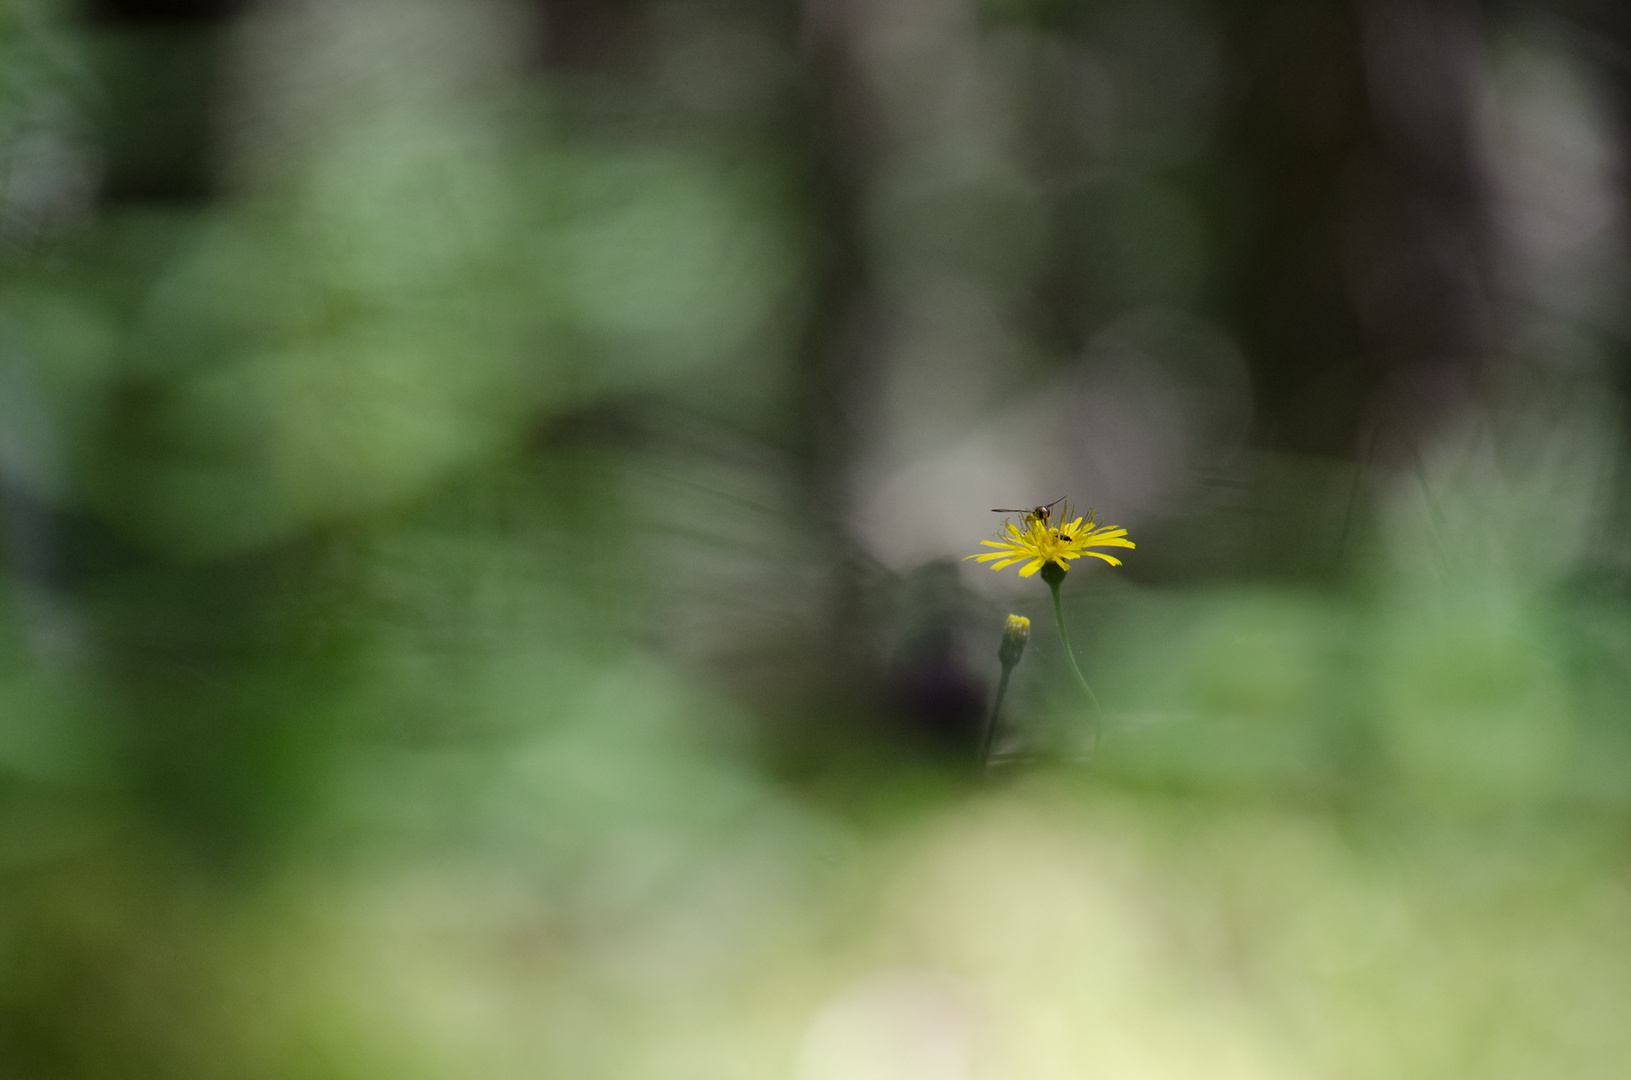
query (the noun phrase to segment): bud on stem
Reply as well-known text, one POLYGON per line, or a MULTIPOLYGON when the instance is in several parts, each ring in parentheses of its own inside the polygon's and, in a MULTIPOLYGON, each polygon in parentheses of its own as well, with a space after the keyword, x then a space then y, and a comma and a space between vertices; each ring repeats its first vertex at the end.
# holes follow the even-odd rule
POLYGON ((1007 618, 997 656, 1001 664, 1001 676, 992 711, 984 732, 979 758, 982 768, 989 768, 990 756, 999 722, 1001 704, 1006 691, 1011 673, 1021 658, 1030 636, 1030 620, 1026 617, 1010 614, 1007 618))
POLYGON ((1007 618, 1001 643, 999 647, 998 658, 1005 669, 1011 667, 1019 662, 1030 636, 1030 620, 1026 617, 1011 614, 1007 618))

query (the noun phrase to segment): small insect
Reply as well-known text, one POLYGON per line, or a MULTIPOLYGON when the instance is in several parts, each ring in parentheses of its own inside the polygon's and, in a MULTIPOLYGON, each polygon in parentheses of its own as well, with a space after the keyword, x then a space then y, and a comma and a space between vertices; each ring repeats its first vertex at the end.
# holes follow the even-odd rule
MULTIPOLYGON (((1079 518, 1086 523, 1082 527, 1083 532, 1091 532, 1095 526, 1094 521, 1095 513, 1092 508, 1088 508, 1079 518)), ((1068 541, 1077 538, 1067 526, 1062 523, 1058 530, 1060 537, 1068 541)))
POLYGON ((1050 525, 1052 508, 1062 502, 1064 496, 1048 504, 1036 506, 1028 510, 1022 509, 995 509, 991 512, 1023 514, 1027 526, 1033 522, 1039 522, 1045 526, 1050 525))

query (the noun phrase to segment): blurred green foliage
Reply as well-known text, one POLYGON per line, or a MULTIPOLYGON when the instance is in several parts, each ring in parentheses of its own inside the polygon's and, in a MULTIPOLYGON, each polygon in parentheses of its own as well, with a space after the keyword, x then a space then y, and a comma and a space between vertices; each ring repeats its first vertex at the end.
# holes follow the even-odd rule
MULTIPOLYGON (((1222 119, 1239 104, 1240 26, 1205 4, 989 3, 935 13, 902 2, 803 18, 749 4, 511 5, 408 1, 260 5, 217 23, 124 20, 45 0, 0 0, 0 1047, 0 1076, 42 1080, 796 1076, 801 1080, 1079 1076, 1619 1076, 1631 975, 1622 837, 1631 803, 1631 613, 1621 589, 1624 450, 1602 313, 1520 290, 1482 383, 1426 420, 1384 396, 1358 449, 1348 342, 1406 331, 1327 232, 1324 203, 1271 204, 1222 119), (1104 506, 1140 543, 1124 570, 1072 574, 1065 609, 1108 714, 1092 740, 1039 588, 954 564, 1020 482, 1104 506), (1037 625, 1008 702, 999 768, 982 781, 969 760, 1008 610, 1037 625), (1271 272, 1248 264, 1290 236, 1315 238, 1271 272), (1358 298, 1328 318, 1334 280, 1358 298)), ((1600 138, 1588 86, 1545 34, 1517 35, 1486 88, 1497 121, 1562 104, 1578 139, 1600 138)), ((1538 211, 1506 233, 1511 279, 1604 275, 1596 233, 1568 248, 1538 211)), ((1304 71, 1330 98, 1274 102, 1323 157, 1358 100, 1304 71)), ((1405 244, 1382 284, 1425 295, 1405 244)))

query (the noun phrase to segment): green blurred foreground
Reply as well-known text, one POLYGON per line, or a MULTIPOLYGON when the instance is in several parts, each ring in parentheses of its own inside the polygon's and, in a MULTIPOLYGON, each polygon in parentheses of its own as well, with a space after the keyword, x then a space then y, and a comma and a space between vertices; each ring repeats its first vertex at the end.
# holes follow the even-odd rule
POLYGON ((197 874, 129 831, 64 817, 7 869, 5 1049, 12 1076, 459 1077, 1172 1077, 1617 1076, 1628 1051, 1622 1016, 1631 991, 1620 831, 1588 823, 1487 835, 1357 825, 1316 813, 1088 795, 1074 785, 1043 781, 870 829, 844 826, 798 810, 716 769, 649 768, 681 801, 671 804, 602 780, 601 790, 539 793, 540 778, 579 747, 530 747, 510 778, 488 777, 471 799, 504 821, 454 851, 371 844, 344 861, 302 859, 250 890, 197 874), (595 820, 570 830, 572 803, 595 820))
MULTIPOLYGON (((1085 724, 1056 646, 1040 632, 1015 676, 1003 768, 977 782, 966 760, 878 734, 887 718, 855 670, 884 668, 914 624, 967 619, 976 670, 990 678, 1006 611, 1047 620, 1042 587, 971 600, 979 569, 886 570, 841 543, 794 434, 815 391, 798 383, 812 241, 796 163, 740 131, 679 133, 639 114, 622 131, 571 96, 520 77, 509 8, 337 4, 256 16, 241 27, 219 199, 90 207, 89 103, 117 114, 119 72, 183 71, 165 34, 70 34, 44 4, 3 4, 4 274, 0 287, 0 470, 8 577, 0 613, 0 1076, 36 1080, 690 1080, 1621 1077, 1631 1056, 1631 904, 1624 850, 1631 805, 1631 609, 1580 568, 1614 564, 1610 486, 1621 438, 1596 389, 1520 387, 1437 437, 1391 478, 1269 454, 1243 456, 1297 502, 1332 501, 1337 528, 1303 534, 1202 512, 1129 554, 1171 568, 1274 542, 1280 560, 1341 564, 1324 586, 1155 586, 1107 569, 1070 575, 1066 610, 1110 719, 1101 754, 1084 761, 1085 724)), ((111 172, 140 175, 154 142, 103 143, 111 172)), ((934 539, 942 559, 974 551, 974 529, 934 539)))

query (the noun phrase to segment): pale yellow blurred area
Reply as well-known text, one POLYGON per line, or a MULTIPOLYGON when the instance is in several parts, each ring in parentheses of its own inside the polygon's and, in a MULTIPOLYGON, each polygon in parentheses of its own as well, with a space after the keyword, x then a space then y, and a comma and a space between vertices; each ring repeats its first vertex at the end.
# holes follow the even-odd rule
MULTIPOLYGON (((1039 777, 871 829, 818 821, 760 793, 741 804, 736 824, 715 836, 650 822, 610 839, 567 888, 480 853, 398 862, 376 850, 365 863, 289 875, 250 904, 220 905, 203 892, 127 944, 114 1027, 162 1012, 154 1038, 188 1032, 157 1057, 202 1055, 228 1075, 422 1078, 600 1076, 642 1080, 787 1077, 793 1080, 1008 1080, 1331 1077, 1617 1075, 1631 1040, 1612 1018, 1631 1005, 1631 894, 1600 855, 1612 839, 1585 829, 1398 834, 1317 811, 1085 794, 1066 779, 1039 777)), ((59 916, 87 944, 129 932, 83 893, 59 916)), ((129 920, 162 888, 149 865, 143 882, 107 878, 129 920)))

